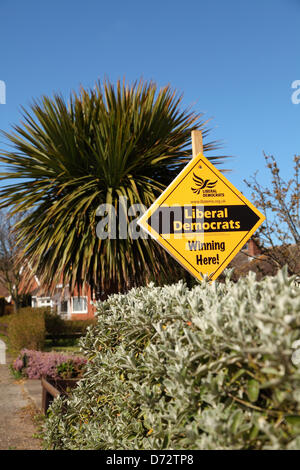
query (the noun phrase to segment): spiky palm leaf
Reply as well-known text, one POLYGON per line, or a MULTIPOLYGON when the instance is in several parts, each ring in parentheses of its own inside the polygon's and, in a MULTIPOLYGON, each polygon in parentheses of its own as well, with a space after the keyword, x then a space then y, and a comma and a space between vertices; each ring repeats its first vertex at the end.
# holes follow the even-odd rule
MULTIPOLYGON (((97 223, 96 208, 103 203, 111 203, 116 209, 119 196, 127 197, 129 205, 139 203, 149 207, 190 158, 190 138, 192 129, 202 129, 204 139, 209 131, 200 116, 188 110, 180 111, 181 98, 168 86, 158 91, 156 84, 140 82, 130 86, 118 82, 116 89, 109 82, 105 82, 102 88, 100 83, 92 90, 72 94, 68 103, 58 94, 52 99, 45 97, 33 103, 31 113, 23 109, 24 121, 9 134, 4 133, 12 145, 13 150, 1 152, 0 160, 8 165, 6 172, 2 172, 2 179, 20 179, 20 183, 4 186, 0 192, 0 207, 10 206, 14 213, 27 211, 27 216, 18 224, 18 236, 25 248, 21 257, 41 278, 45 283, 53 285, 61 278, 73 288, 87 282, 94 288, 109 291, 123 289, 131 283, 139 284, 153 278, 159 279, 170 274, 167 254, 152 240, 108 239, 100 241, 95 232, 97 223)), ((205 152, 217 148, 216 142, 204 144, 205 152)))

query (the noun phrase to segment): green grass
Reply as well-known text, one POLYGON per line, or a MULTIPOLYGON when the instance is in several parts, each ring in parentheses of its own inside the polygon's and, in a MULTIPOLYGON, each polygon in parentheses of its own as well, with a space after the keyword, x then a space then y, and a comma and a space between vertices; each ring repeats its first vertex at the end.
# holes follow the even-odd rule
POLYGON ((78 345, 78 338, 74 339, 65 339, 51 340, 47 339, 45 340, 44 351, 48 352, 52 351, 59 352, 70 352, 75 353, 80 352, 80 349, 78 345))
POLYGON ((73 353, 80 353, 80 348, 77 346, 55 346, 48 349, 43 348, 45 352, 52 352, 50 351, 56 352, 73 353))

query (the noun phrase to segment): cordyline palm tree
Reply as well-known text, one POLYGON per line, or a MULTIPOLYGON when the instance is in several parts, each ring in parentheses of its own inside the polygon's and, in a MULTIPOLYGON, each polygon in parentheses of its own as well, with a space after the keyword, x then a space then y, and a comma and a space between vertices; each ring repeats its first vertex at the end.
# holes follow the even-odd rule
MULTIPOLYGON (((170 274, 170 258, 157 243, 148 239, 100 239, 96 236, 97 208, 102 203, 112 204, 116 208, 120 196, 127 197, 129 205, 139 203, 149 207, 165 187, 170 183, 191 157, 191 129, 201 129, 205 139, 208 133, 207 123, 201 120, 202 116, 188 110, 180 111, 181 98, 168 86, 159 90, 154 83, 141 81, 131 86, 118 82, 116 88, 107 81, 102 85, 98 82, 94 89, 72 94, 67 103, 59 94, 52 99, 44 97, 30 106, 31 113, 23 109, 23 120, 10 134, 3 132, 12 147, 9 151, 1 152, 0 161, 6 164, 6 172, 1 172, 2 179, 19 179, 20 182, 4 186, 0 192, 0 207, 10 207, 12 213, 27 213, 17 225, 18 238, 23 247, 22 260, 49 286, 58 282, 69 283, 71 290, 87 283, 97 292, 125 290, 130 285, 138 285, 152 279, 168 279, 170 274)), ((216 141, 204 144, 204 152, 217 149, 216 141)))

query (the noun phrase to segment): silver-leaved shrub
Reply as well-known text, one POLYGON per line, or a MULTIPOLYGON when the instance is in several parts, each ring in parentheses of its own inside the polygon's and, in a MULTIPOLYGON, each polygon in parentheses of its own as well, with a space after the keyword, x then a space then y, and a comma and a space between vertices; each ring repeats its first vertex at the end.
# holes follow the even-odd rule
POLYGON ((65 449, 300 449, 300 366, 295 346, 300 338, 300 289, 283 269, 276 277, 267 277, 259 283, 251 273, 234 284, 227 276, 225 283, 202 283, 189 290, 183 283, 161 287, 150 286, 132 289, 127 295, 111 295, 107 301, 98 304, 98 322, 96 327, 90 327, 80 345, 88 360, 86 371, 70 398, 55 398, 45 425, 45 443, 48 448, 65 449))

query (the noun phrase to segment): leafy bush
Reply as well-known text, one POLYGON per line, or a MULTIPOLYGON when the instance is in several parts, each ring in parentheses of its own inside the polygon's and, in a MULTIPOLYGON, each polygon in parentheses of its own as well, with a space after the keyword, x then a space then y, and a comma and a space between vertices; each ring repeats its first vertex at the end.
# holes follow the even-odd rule
POLYGON ((61 363, 57 366, 57 370, 58 376, 62 378, 63 379, 68 379, 77 378, 81 376, 83 371, 83 366, 85 365, 86 361, 80 358, 70 358, 65 361, 61 363))
POLYGON ((19 312, 11 316, 11 318, 8 324, 8 335, 10 343, 12 349, 18 351, 24 348, 41 350, 43 347, 45 339, 45 328, 44 309, 26 307, 19 310, 19 312))
POLYGON ((252 272, 234 284, 227 277, 224 283, 202 283, 189 290, 183 283, 162 287, 149 286, 133 289, 126 295, 113 295, 98 305, 98 325, 87 331, 86 337, 81 339, 81 347, 89 361, 83 377, 68 400, 62 397, 55 399, 45 426, 45 441, 48 448, 62 449, 300 449, 300 368, 293 355, 300 336, 300 290, 284 269, 275 276, 257 282, 252 272))
POLYGON ((0 317, 0 334, 2 334, 7 335, 8 327, 10 321, 12 317, 12 315, 5 315, 0 317))
POLYGON ((26 306, 28 307, 23 307, 19 309, 17 314, 20 315, 20 314, 33 313, 38 313, 44 316, 45 316, 51 312, 51 308, 49 307, 36 307, 26 306))
POLYGON ((8 324, 13 317, 14 316, 10 314, 6 314, 8 315, 5 315, 1 317, 0 318, 0 325, 8 325, 8 324))
POLYGON ((73 333, 73 332, 77 332, 77 333, 81 332, 85 334, 88 327, 92 326, 97 324, 97 319, 95 318, 89 318, 91 319, 79 320, 65 320, 65 324, 66 332, 73 333))
POLYGON ((61 378, 68 378, 79 377, 81 374, 86 361, 83 357, 73 356, 58 353, 48 352, 50 353, 24 349, 13 363, 12 366, 13 372, 20 374, 24 377, 28 377, 30 379, 40 379, 43 375, 54 379, 61 378))
POLYGON ((60 315, 59 316, 56 312, 54 313, 49 310, 48 312, 45 312, 45 322, 46 332, 50 334, 60 334, 65 332, 65 322, 60 315))
POLYGON ((66 320, 56 313, 49 312, 45 312, 45 318, 46 332, 51 335, 70 334, 82 332, 84 334, 87 328, 91 325, 96 324, 96 319, 78 320, 66 320))
POLYGON ((8 334, 12 350, 19 351, 24 348, 41 350, 44 347, 46 334, 48 334, 59 337, 60 334, 66 334, 70 335, 81 332, 84 335, 88 327, 96 323, 96 319, 80 320, 73 321, 62 319, 56 312, 52 312, 50 307, 41 307, 39 308, 26 307, 19 309, 17 313, 0 317, 0 331, 4 334, 8 334))

